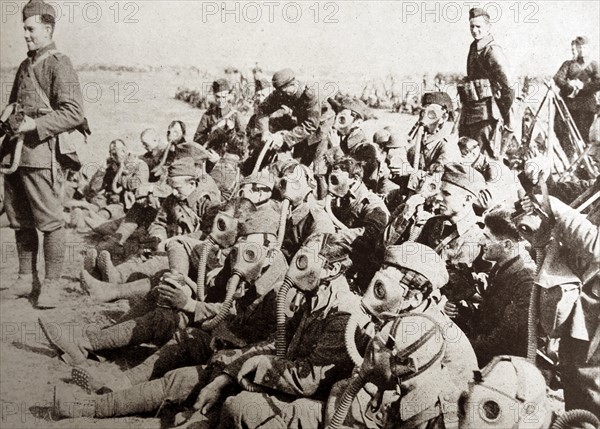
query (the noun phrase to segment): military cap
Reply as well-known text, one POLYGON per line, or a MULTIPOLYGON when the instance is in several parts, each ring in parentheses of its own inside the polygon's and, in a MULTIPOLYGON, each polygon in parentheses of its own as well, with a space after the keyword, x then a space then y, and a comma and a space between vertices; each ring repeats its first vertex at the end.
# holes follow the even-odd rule
POLYGON ((280 213, 275 210, 259 210, 252 214, 251 216, 247 217, 245 221, 238 224, 238 236, 244 236, 252 234, 268 234, 277 235, 280 221, 280 213))
POLYGON ((385 251, 384 265, 407 269, 419 273, 429 280, 434 290, 442 288, 449 281, 449 276, 444 259, 431 248, 423 244, 412 242, 406 242, 400 245, 396 245, 388 246, 385 251))
POLYGON ((278 71, 273 75, 272 80, 273 85, 276 90, 282 87, 295 80, 295 74, 292 69, 287 68, 278 71))
POLYGON ((442 180, 464 189, 468 191, 477 197, 481 191, 485 189, 486 183, 482 175, 476 170, 470 166, 466 166, 458 163, 451 163, 444 166, 444 171, 442 176, 442 180))
POLYGON ((471 8, 469 12, 469 19, 473 19, 480 16, 484 16, 485 17, 489 20, 489 15, 484 9, 480 8, 471 8))
POLYGON ((220 78, 222 79, 215 80, 212 85, 213 93, 216 94, 220 92, 225 92, 225 91, 229 92, 231 89, 229 82, 225 79, 220 78))
POLYGON ((243 179, 241 182, 241 186, 248 184, 255 184, 260 185, 273 190, 275 183, 274 177, 269 171, 263 170, 263 171, 251 174, 243 179))
POLYGON ((186 176, 197 177, 197 170, 193 158, 189 157, 185 157, 177 160, 172 163, 169 167, 168 171, 169 177, 186 176))
POLYGON ((55 10, 51 5, 46 3, 42 0, 30 0, 24 7, 22 12, 24 21, 30 17, 38 15, 42 16, 45 15, 51 16, 56 21, 56 14, 55 10))
POLYGON ((364 120, 368 117, 368 108, 363 101, 353 97, 345 97, 339 100, 332 98, 327 99, 331 105, 336 113, 338 113, 346 109, 351 111, 364 120))
POLYGON ((454 109, 452 99, 448 93, 441 91, 436 92, 428 92, 423 94, 421 102, 422 106, 433 104, 437 104, 443 107, 450 113, 452 113, 454 109))
POLYGON ((373 136, 373 142, 381 147, 385 147, 391 138, 391 134, 389 130, 385 128, 375 132, 373 136))
POLYGON ((589 42, 588 38, 585 36, 577 36, 572 42, 572 44, 579 45, 579 46, 588 44, 589 42))

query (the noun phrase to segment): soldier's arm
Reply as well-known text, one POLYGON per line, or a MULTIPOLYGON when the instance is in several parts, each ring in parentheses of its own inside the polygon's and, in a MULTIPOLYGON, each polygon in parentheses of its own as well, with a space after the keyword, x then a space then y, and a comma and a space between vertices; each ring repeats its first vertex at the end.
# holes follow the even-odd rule
POLYGON ((589 67, 591 68, 591 72, 590 80, 584 84, 583 88, 579 91, 581 95, 593 95, 595 92, 600 91, 600 75, 598 67, 598 63, 592 62, 589 67))
POLYGON ((172 203, 170 198, 167 198, 163 203, 155 219, 152 223, 148 228, 148 235, 151 237, 155 237, 162 241, 168 238, 167 230, 168 220, 168 208, 172 203))
POLYGON ((575 250, 577 256, 588 258, 591 257, 590 263, 600 264, 600 229, 586 218, 587 217, 577 211, 556 199, 552 199, 551 204, 556 220, 555 231, 563 243, 568 243, 568 247, 575 250))
POLYGON ((285 393, 301 397, 309 397, 315 394, 323 382, 333 381, 337 374, 345 373, 349 374, 353 366, 346 351, 344 340, 344 333, 349 315, 342 313, 338 313, 329 317, 324 329, 319 338, 311 354, 305 358, 292 360, 287 358, 279 358, 273 355, 264 355, 261 362, 257 367, 253 381, 257 384, 285 393))
POLYGON ((567 75, 569 68, 570 61, 565 61, 561 66, 555 75, 553 79, 555 83, 561 91, 568 91, 570 87, 568 83, 567 75))
POLYGON ((53 56, 46 61, 56 61, 53 70, 53 77, 51 80, 50 94, 47 94, 52 104, 54 111, 48 114, 35 119, 37 131, 40 141, 44 141, 61 133, 72 130, 84 122, 83 100, 78 77, 72 66, 70 59, 63 55, 61 55, 55 60, 53 56))
POLYGON ((287 147, 291 148, 298 143, 316 132, 320 124, 321 108, 318 99, 312 90, 306 88, 304 95, 306 98, 306 104, 304 107, 306 110, 306 117, 304 120, 291 130, 284 132, 283 141, 287 147))
POLYGON ((193 141, 202 145, 205 143, 208 136, 210 132, 209 115, 205 112, 200 121, 196 131, 194 137, 193 141))
POLYGON ((280 98, 275 91, 273 92, 261 103, 257 110, 255 119, 258 130, 262 133, 269 132, 269 116, 280 108, 282 104, 280 98))
POLYGON ((496 100, 503 119, 506 126, 511 126, 510 119, 510 110, 515 98, 515 92, 511 85, 511 80, 509 74, 508 62, 502 50, 499 46, 491 46, 488 57, 490 73, 500 90, 500 98, 496 100))
POLYGON ((17 101, 18 94, 18 90, 20 85, 20 81, 19 77, 21 76, 21 69, 24 65, 22 63, 17 71, 12 87, 9 99, 9 104, 14 103, 17 101))

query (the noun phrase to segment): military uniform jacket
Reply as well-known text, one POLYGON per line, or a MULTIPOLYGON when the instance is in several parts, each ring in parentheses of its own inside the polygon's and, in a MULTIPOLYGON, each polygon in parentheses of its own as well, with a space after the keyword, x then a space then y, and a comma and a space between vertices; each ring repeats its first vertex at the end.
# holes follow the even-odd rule
POLYGON ((72 130, 84 123, 83 99, 77 75, 68 57, 60 53, 56 52, 46 55, 50 51, 56 51, 56 46, 53 42, 49 45, 34 52, 28 52, 29 58, 22 62, 17 72, 8 103, 18 102, 24 107, 26 114, 34 119, 36 123, 36 130, 25 135, 20 167, 46 168, 51 168, 56 159, 57 141, 55 137, 64 132, 72 130), (37 95, 28 68, 29 61, 33 61, 33 70, 41 88, 49 99, 53 112, 44 115, 36 113, 40 109, 48 108, 42 99, 37 95))
POLYGON ((592 61, 587 64, 583 64, 577 60, 568 60, 563 63, 554 77, 554 81, 560 89, 560 93, 570 111, 579 111, 596 112, 596 92, 600 90, 600 75, 597 61, 592 61), (572 90, 567 81, 578 79, 583 82, 584 86, 573 98, 569 97, 572 90))
POLYGON ((470 102, 464 105, 461 117, 461 122, 467 125, 483 121, 498 119, 493 109, 497 106, 506 126, 510 126, 510 109, 514 101, 515 94, 511 86, 507 60, 501 47, 494 43, 494 38, 490 35, 487 37, 473 42, 470 47, 467 62, 467 80, 488 79, 496 96, 483 100, 470 102))
POLYGON ((286 356, 281 359, 272 354, 265 354, 264 347, 257 350, 249 349, 246 353, 229 365, 224 371, 235 379, 245 361, 254 356, 261 355, 263 360, 258 366, 252 381, 255 383, 278 392, 299 397, 311 397, 321 400, 327 398, 332 385, 339 380, 350 376, 353 364, 346 350, 344 339, 344 332, 351 313, 358 311, 360 304, 360 297, 351 293, 343 275, 330 282, 328 294, 320 294, 305 302, 287 325, 288 346, 286 356))
POLYGON ((207 141, 211 133, 216 129, 235 130, 236 133, 244 132, 245 129, 241 122, 239 112, 230 106, 225 109, 221 109, 212 104, 204 114, 201 119, 194 136, 194 142, 204 145, 207 141))
MULTIPOLYGON (((455 135, 451 134, 452 128, 452 123, 446 123, 437 133, 427 136, 421 147, 421 154, 418 169, 424 171, 433 171, 435 167, 451 163, 461 162, 461 155, 458 146, 458 141, 455 135)), ((408 160, 412 166, 414 163, 415 145, 408 149, 408 160)))
MULTIPOLYGON (((148 183, 149 179, 149 170, 148 166, 144 161, 133 155, 130 153, 124 163, 124 168, 118 183, 125 191, 135 192, 138 187, 143 184, 148 183)), ((104 176, 102 189, 103 188, 108 195, 112 194, 112 184, 119 167, 112 159, 108 159, 106 172, 104 176)))
POLYGON ((175 195, 169 195, 164 201, 155 220, 148 228, 148 235, 151 237, 157 237, 161 240, 174 236, 188 234, 199 231, 203 215, 210 206, 221 201, 216 185, 210 176, 206 175, 201 178, 197 188, 184 201, 180 201, 175 195))
POLYGON ((286 230, 282 247, 282 250, 288 260, 290 260, 300 248, 307 238, 316 233, 335 233, 335 226, 323 207, 319 205, 312 193, 309 193, 304 201, 297 207, 293 209, 286 222, 286 230))
POLYGON ((494 267, 488 277, 488 287, 482 293, 482 301, 475 315, 472 330, 469 336, 479 359, 480 367, 484 367, 496 355, 509 355, 526 357, 527 351, 528 312, 530 296, 535 274, 532 268, 526 265, 521 257, 517 256, 498 267, 494 267))
POLYGON ((306 85, 299 95, 290 97, 278 91, 271 93, 257 109, 257 120, 261 134, 269 130, 269 116, 284 106, 290 107, 293 115, 297 120, 297 125, 290 130, 285 132, 283 138, 284 148, 293 149, 293 154, 295 158, 301 159, 303 164, 310 165, 318 153, 324 152, 323 144, 327 143, 325 137, 327 131, 321 128, 321 104, 315 91, 306 85))

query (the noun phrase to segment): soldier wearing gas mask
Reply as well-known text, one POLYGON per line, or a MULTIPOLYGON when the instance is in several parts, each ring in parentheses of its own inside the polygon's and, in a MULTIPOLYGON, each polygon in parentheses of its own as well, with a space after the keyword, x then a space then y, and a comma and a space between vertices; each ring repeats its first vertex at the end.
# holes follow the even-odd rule
POLYGON ((343 330, 351 313, 357 311, 359 299, 350 292, 344 273, 350 264, 348 245, 340 235, 318 234, 312 236, 294 256, 287 273, 281 298, 290 287, 306 296, 306 301, 287 324, 278 325, 278 333, 275 347, 257 346, 246 351, 241 357, 230 364, 209 384, 202 390, 194 407, 209 418, 213 427, 230 428, 236 427, 253 428, 263 425, 269 427, 318 427, 322 417, 322 403, 334 382, 350 375, 352 364, 344 348, 343 330), (224 401, 219 424, 213 419, 219 417, 217 405, 226 393, 239 392, 238 384, 244 391, 224 401))
POLYGON ((324 209, 317 201, 314 194, 317 189, 317 183, 311 169, 295 161, 291 161, 283 166, 278 186, 281 199, 289 200, 290 213, 287 221, 282 250, 288 261, 292 258, 309 236, 318 233, 335 233, 335 227, 332 220, 324 209))
POLYGON ((534 284, 530 305, 530 320, 528 358, 535 358, 537 346, 537 326, 541 327, 545 335, 561 338, 558 353, 566 410, 581 408, 600 416, 600 322, 600 277, 599 273, 600 259, 600 230, 583 215, 554 197, 546 196, 540 202, 526 196, 520 201, 524 212, 514 220, 521 235, 530 242, 536 253, 536 263, 538 271, 534 284))
POLYGON ((454 384, 447 368, 442 364, 448 341, 443 335, 443 327, 427 314, 409 312, 397 316, 386 323, 370 342, 357 375, 346 389, 342 397, 334 405, 333 400, 328 404, 327 429, 349 428, 363 428, 442 429, 452 427, 456 422, 456 402, 461 390, 454 384), (363 401, 365 406, 364 421, 354 421, 352 415, 348 416, 348 411, 363 401), (377 393, 371 401, 361 396, 362 387, 369 384, 377 393), (380 405, 385 401, 386 406, 380 405))
POLYGON ((453 129, 453 106, 452 101, 447 93, 443 92, 431 92, 423 95, 422 100, 422 105, 423 109, 420 114, 419 122, 422 128, 422 134, 415 138, 421 138, 421 142, 408 150, 408 160, 413 166, 413 168, 423 171, 436 171, 448 163, 460 162, 460 154, 457 144, 457 136, 452 133, 453 129), (419 164, 415 166, 415 151, 420 147, 419 164))
MULTIPOLYGON (((442 328, 442 337, 447 341, 442 360, 443 366, 447 369, 453 388, 459 391, 465 389, 473 371, 478 368, 475 354, 464 332, 441 312, 432 295, 448 282, 448 274, 444 261, 433 249, 418 243, 409 242, 398 246, 390 246, 386 248, 383 264, 373 277, 370 284, 361 301, 363 311, 350 320, 346 332, 346 341, 347 351, 359 367, 363 359, 361 353, 369 337, 374 323, 376 329, 395 319, 400 314, 423 314, 435 320, 442 328), (353 337, 359 341, 353 343, 353 337)), ((358 391, 345 423, 353 427, 384 427, 386 409, 394 400, 392 392, 377 396, 372 386, 367 385, 365 389, 358 391), (375 407, 375 411, 368 405, 372 400, 375 407)), ((332 390, 330 402, 334 402, 342 393, 347 382, 341 382, 332 390)), ((404 414, 403 421, 411 416, 404 414)))
POLYGON ((277 291, 283 281, 287 266, 284 258, 274 247, 278 225, 278 215, 269 217, 263 213, 252 217, 239 225, 239 238, 233 247, 223 268, 214 279, 208 290, 206 300, 200 303, 188 295, 173 299, 174 289, 164 282, 159 287, 159 302, 174 309, 187 314, 193 326, 181 331, 155 353, 139 365, 126 371, 117 378, 90 368, 74 368, 73 373, 75 383, 92 392, 106 387, 114 391, 110 394, 93 396, 80 395, 70 390, 57 392, 55 408, 58 414, 63 417, 86 416, 100 418, 120 416, 156 410, 165 402, 177 404, 185 402, 197 389, 198 384, 207 382, 211 371, 216 370, 241 355, 241 348, 267 339, 275 330, 276 301, 277 291), (205 365, 215 349, 229 349, 207 368, 187 365, 205 365), (75 402, 84 402, 93 405, 83 410, 69 405, 75 402))
POLYGON ((375 192, 377 191, 379 178, 379 167, 380 157, 383 162, 383 156, 377 145, 368 141, 361 127, 364 120, 366 120, 368 115, 368 108, 361 100, 347 97, 339 101, 331 98, 328 100, 333 106, 336 113, 335 121, 333 127, 337 132, 340 137, 340 142, 339 147, 335 147, 329 151, 328 156, 336 161, 344 156, 349 156, 362 163, 363 169, 363 181, 367 188, 375 192))
POLYGON ((355 287, 359 290, 364 290, 373 273, 377 270, 378 262, 374 251, 379 243, 381 235, 389 218, 389 212, 382 199, 369 190, 362 181, 363 173, 361 165, 351 157, 345 157, 334 164, 328 178, 329 193, 335 198, 332 207, 333 215, 347 228, 344 232, 352 242, 352 254, 353 266, 348 275, 354 278, 355 287))

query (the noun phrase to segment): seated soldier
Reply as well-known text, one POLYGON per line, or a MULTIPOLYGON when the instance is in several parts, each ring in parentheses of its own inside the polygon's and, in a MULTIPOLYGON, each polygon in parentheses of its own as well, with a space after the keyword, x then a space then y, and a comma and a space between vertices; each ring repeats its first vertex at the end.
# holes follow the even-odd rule
MULTIPOLYGON (((260 216, 255 216, 238 225, 239 231, 235 250, 228 254, 228 258, 220 272, 211 281, 204 302, 194 298, 196 290, 191 290, 181 274, 171 273, 164 278, 156 289, 157 298, 155 307, 142 316, 102 329, 86 329, 82 338, 72 342, 62 336, 53 336, 46 321, 41 319, 39 321, 46 338, 68 363, 77 365, 84 364, 88 355, 92 352, 120 348, 150 342, 161 346, 169 341, 178 329, 183 329, 189 325, 202 326, 212 331, 234 314, 245 314, 245 318, 260 317, 252 311, 269 293, 274 287, 282 282, 287 266, 281 253, 274 250, 279 222, 278 216, 269 216, 265 213, 260 216), (215 320, 204 323, 211 318, 215 320)), ((155 355, 144 365, 129 373, 132 379, 152 374, 154 364, 161 355, 155 355)), ((239 330, 248 329, 247 323, 240 323, 239 330)), ((254 334, 263 334, 262 330, 252 330, 254 334)), ((271 301, 274 307, 275 297, 271 296, 271 301)))
POLYGON ((523 241, 512 221, 510 212, 503 209, 494 209, 487 214, 484 219, 485 226, 481 243, 483 259, 495 263, 487 279, 487 287, 481 293, 482 299, 469 327, 468 336, 477 355, 480 367, 487 365, 494 356, 507 354, 518 356, 527 357, 528 310, 534 275, 532 267, 527 265, 523 257, 526 253, 523 241))
POLYGON ((239 183, 241 176, 240 166, 247 156, 247 139, 242 133, 237 134, 232 131, 224 131, 220 129, 212 133, 206 145, 210 155, 206 161, 206 170, 215 181, 224 199, 228 199, 239 187, 239 183))
POLYGON ((465 326, 470 312, 465 308, 472 305, 472 300, 477 291, 477 282, 473 275, 488 268, 487 263, 481 263, 480 258, 481 248, 480 243, 483 230, 483 223, 473 210, 473 205, 477 200, 481 190, 485 188, 485 182, 481 174, 470 167, 459 164, 450 164, 445 166, 439 190, 436 196, 439 206, 440 215, 430 217, 420 229, 417 234, 413 234, 407 229, 393 242, 388 244, 398 244, 407 241, 410 237, 415 241, 426 245, 432 248, 446 260, 450 274, 449 285, 444 289, 444 293, 449 301, 444 309, 452 317, 458 317, 460 311, 462 319, 458 320, 459 326, 465 326))
MULTIPOLYGON (((85 204, 84 220, 89 227, 94 228, 109 221, 122 218, 135 201, 135 191, 149 181, 149 169, 146 163, 129 152, 123 140, 118 139, 111 142, 109 149, 110 156, 107 161, 107 166, 105 170, 99 170, 97 174, 103 176, 101 187, 96 191, 94 196, 89 200, 90 204, 85 204)), ((98 182, 92 178, 91 183, 98 182)))
MULTIPOLYGON (((164 154, 167 149, 167 145, 159 136, 156 130, 152 128, 143 130, 140 136, 140 140, 146 152, 139 157, 146 162, 150 170, 153 171, 157 165, 159 165, 164 154)), ((150 182, 154 183, 160 180, 160 176, 158 176, 153 172, 150 177, 150 182)))
MULTIPOLYGON (((239 226, 241 239, 236 243, 227 263, 215 280, 215 286, 210 289, 206 302, 197 302, 192 299, 182 300, 179 306, 186 309, 194 309, 198 322, 206 321, 206 315, 219 313, 200 328, 188 328, 183 335, 178 335, 143 363, 125 372, 126 377, 113 378, 109 384, 103 386, 118 390, 106 395, 86 397, 67 390, 57 392, 55 408, 61 417, 73 417, 82 413, 81 407, 71 407, 74 401, 93 403, 92 408, 83 411, 87 415, 99 418, 119 416, 156 410, 166 402, 180 404, 198 393, 198 387, 207 383, 211 370, 222 368, 222 361, 214 362, 207 368, 203 366, 185 366, 206 364, 210 358, 216 342, 229 344, 225 358, 230 360, 241 355, 241 351, 236 349, 267 339, 275 331, 277 290, 283 282, 287 265, 280 253, 273 248, 278 224, 277 217, 258 216, 239 226), (234 285, 238 296, 233 303, 234 311, 219 311, 225 304, 210 303, 212 294, 223 294, 222 286, 227 282, 228 296, 234 285), (232 280, 240 277, 245 286, 232 284, 232 280), (252 251, 254 256, 247 258, 252 251)), ((93 371, 88 369, 86 376, 80 368, 72 372, 77 376, 76 383, 95 390, 102 384, 100 378, 92 376, 93 371)), ((165 296, 165 304, 172 305, 176 302, 165 296)))
MULTIPOLYGON (((343 399, 337 402, 335 413, 329 415, 327 429, 349 428, 389 428, 416 429, 447 428, 456 422, 457 415, 455 405, 461 391, 452 381, 448 370, 443 363, 443 356, 449 340, 443 337, 443 327, 427 314, 407 312, 400 315, 384 325, 380 332, 370 342, 357 375, 345 391, 343 399), (356 405, 363 386, 371 385, 375 396, 365 408, 365 421, 354 421, 346 416, 350 408, 356 405), (378 401, 386 401, 386 408, 370 408, 378 401)), ((334 406, 331 400, 328 411, 334 406)))
POLYGON ((281 173, 281 178, 278 184, 278 188, 281 198, 290 202, 290 213, 287 221, 282 250, 288 261, 292 258, 309 236, 318 233, 335 233, 335 227, 332 220, 328 215, 324 208, 319 205, 314 194, 317 189, 317 184, 312 170, 296 161, 290 161, 284 164, 281 173))
POLYGON ((290 284, 307 297, 305 302, 289 322, 285 332, 277 332, 282 342, 270 347, 258 345, 245 351, 243 355, 225 367, 216 378, 202 389, 194 407, 207 417, 214 427, 218 417, 222 428, 253 428, 263 425, 267 427, 318 427, 322 417, 322 401, 326 399, 331 386, 337 381, 350 375, 352 364, 345 350, 344 341, 344 328, 351 314, 358 310, 358 297, 352 294, 343 274, 350 264, 348 244, 339 235, 319 234, 310 237, 293 259, 286 275, 290 284), (244 390, 240 393, 225 400, 219 417, 218 403, 222 400, 224 395, 239 392, 239 386, 244 390), (281 409, 295 411, 278 415, 281 409), (256 406, 246 407, 250 402, 256 406), (274 348, 279 349, 276 357, 274 348))
POLYGON ((481 150, 479 142, 473 139, 466 137, 461 137, 458 142, 458 146, 462 157, 462 162, 469 165, 482 174, 486 182, 486 191, 482 192, 478 200, 476 207, 480 213, 495 206, 501 205, 511 209, 518 200, 518 192, 521 188, 516 173, 512 172, 507 165, 500 161, 487 157, 481 150))
POLYGON ((333 165, 328 180, 329 193, 334 196, 334 203, 332 207, 333 215, 347 228, 343 233, 348 235, 352 241, 352 254, 353 266, 348 278, 355 277, 353 286, 361 290, 365 289, 372 275, 377 269, 379 262, 374 251, 379 243, 381 235, 388 221, 389 212, 383 201, 366 187, 362 180, 363 171, 361 166, 354 158, 347 157, 340 160, 333 165))
MULTIPOLYGON (((435 320, 442 328, 441 336, 447 341, 441 364, 447 369, 450 381, 458 391, 465 389, 473 371, 478 368, 475 353, 463 331, 442 313, 431 293, 445 286, 449 276, 444 261, 430 248, 421 244, 411 242, 396 246, 387 246, 383 264, 374 276, 362 300, 362 308, 366 311, 368 318, 361 315, 352 319, 346 333, 351 336, 355 330, 352 326, 360 328, 360 335, 354 336, 360 340, 353 348, 350 336, 346 341, 348 352, 358 366, 362 360, 359 349, 364 347, 371 320, 378 326, 386 324, 401 314, 423 314, 435 320)), ((388 417, 387 406, 398 398, 390 398, 388 393, 383 402, 379 401, 375 411, 368 409, 372 390, 368 385, 357 394, 345 423, 350 427, 385 427, 384 422, 388 417)), ((407 409, 401 420, 407 420, 414 417, 419 419, 417 408, 407 409)), ((341 383, 331 391, 332 401, 342 393, 347 381, 341 383)), ((438 397, 429 398, 433 404, 437 403, 438 397)), ((410 398, 406 398, 406 405, 410 405, 410 398)), ((430 417, 438 417, 437 413, 430 417)))
POLYGON ((92 298, 96 302, 108 302, 120 299, 127 299, 144 297, 152 287, 157 285, 163 275, 167 270, 187 275, 191 280, 197 280, 199 275, 205 275, 209 272, 223 265, 223 258, 236 239, 238 223, 244 221, 246 217, 254 214, 256 209, 252 203, 245 199, 233 199, 219 205, 210 207, 204 215, 201 228, 203 236, 182 236, 174 237, 167 244, 166 265, 164 258, 153 257, 142 263, 133 259, 115 267, 111 263, 108 252, 102 252, 97 264, 103 277, 109 281, 96 280, 91 274, 91 270, 85 266, 80 275, 82 287, 92 298), (199 271, 200 256, 204 251, 208 252, 204 257, 208 265, 202 268, 203 272, 199 271), (210 224, 213 228, 209 229, 203 224, 210 224))
POLYGON ((362 101, 346 97, 340 100, 339 102, 333 99, 329 100, 336 111, 337 115, 333 127, 340 136, 340 145, 329 151, 341 151, 341 154, 330 153, 334 162, 337 161, 345 155, 351 157, 362 164, 363 168, 363 181, 369 190, 376 192, 379 179, 378 175, 379 171, 379 158, 380 152, 375 144, 369 142, 361 128, 362 122, 368 117, 367 108, 362 101))
POLYGON ((212 87, 214 102, 203 115, 197 128, 193 141, 206 147, 207 143, 210 139, 212 133, 218 130, 228 131, 232 130, 236 133, 243 133, 245 129, 241 122, 240 115, 238 111, 234 109, 231 102, 232 98, 232 89, 229 83, 226 79, 219 79, 213 82, 212 87))
POLYGON ((435 171, 440 169, 444 165, 454 162, 460 162, 460 154, 457 144, 457 137, 453 133, 453 122, 449 121, 452 117, 453 113, 453 108, 452 101, 447 93, 442 92, 424 93, 422 101, 422 110, 420 119, 423 129, 423 139, 420 145, 421 152, 419 156, 419 166, 414 165, 416 145, 408 150, 408 160, 413 166, 413 168, 423 171, 435 171))
MULTIPOLYGON (((165 199, 155 219, 148 229, 148 238, 144 246, 151 250, 159 250, 163 251, 170 238, 181 235, 191 235, 195 238, 201 238, 203 234, 201 228, 203 218, 209 207, 220 203, 220 195, 213 180, 207 175, 196 178, 197 170, 191 158, 184 158, 173 163, 169 168, 169 183, 173 190, 171 195, 165 199)), ((131 260, 121 265, 119 271, 114 268, 109 251, 101 251, 96 262, 92 260, 89 265, 94 264, 102 274, 102 278, 110 283, 126 283, 131 275, 160 276, 159 271, 168 269, 168 258, 164 256, 155 256, 141 266, 137 260, 131 260)), ((84 271, 82 285, 84 285, 89 274, 84 271)))

